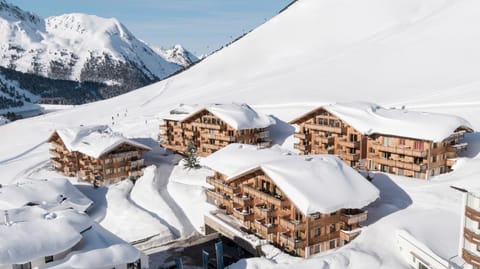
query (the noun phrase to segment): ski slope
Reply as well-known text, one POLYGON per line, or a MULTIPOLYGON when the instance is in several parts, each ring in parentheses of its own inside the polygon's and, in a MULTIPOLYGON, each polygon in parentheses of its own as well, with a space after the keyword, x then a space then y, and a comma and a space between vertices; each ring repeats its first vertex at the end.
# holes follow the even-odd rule
MULTIPOLYGON (((480 33, 476 26, 480 24, 480 2, 472 0, 300 0, 288 9, 236 42, 205 59, 185 72, 163 81, 118 97, 3 125, 0 129, 0 183, 7 183, 24 176, 29 169, 46 164, 48 160, 48 145, 44 142, 54 129, 83 125, 105 124, 131 138, 154 143, 158 136, 159 116, 180 103, 246 102, 262 112, 275 115, 280 129, 286 129, 285 123, 318 105, 359 100, 377 103, 386 107, 394 106, 443 113, 452 113, 466 118, 477 131, 480 127, 480 49, 480 33)), ((408 268, 401 259, 395 244, 395 231, 404 229, 429 247, 444 260, 456 255, 460 217, 460 195, 448 187, 454 185, 479 189, 480 157, 480 136, 475 133, 466 137, 471 144, 469 152, 459 162, 454 172, 426 182, 388 175, 378 174, 374 183, 380 190, 381 199, 370 207, 370 224, 352 244, 338 251, 303 261, 295 268, 408 268)), ((290 263, 299 261, 278 256, 244 261, 237 264, 238 268, 291 267, 290 263)), ((288 148, 292 146, 293 140, 289 136, 281 142, 288 148)))

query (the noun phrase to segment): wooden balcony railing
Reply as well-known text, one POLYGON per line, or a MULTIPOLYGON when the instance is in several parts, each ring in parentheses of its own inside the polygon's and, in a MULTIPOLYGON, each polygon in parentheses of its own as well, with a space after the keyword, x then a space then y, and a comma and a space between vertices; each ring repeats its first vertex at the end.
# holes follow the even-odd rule
POLYGON ((57 158, 61 158, 59 159, 63 158, 63 154, 60 152, 58 152, 54 149, 49 149, 49 153, 53 156, 57 158))
POLYGON ((284 200, 280 197, 276 197, 270 194, 246 185, 243 185, 243 192, 247 195, 253 197, 257 199, 260 199, 266 203, 270 203, 275 205, 276 207, 280 208, 284 207, 289 206, 290 203, 286 200, 284 200))
POLYGON ((319 130, 321 131, 335 133, 340 134, 345 133, 347 132, 347 128, 343 127, 338 127, 325 125, 313 124, 305 124, 304 126, 307 128, 315 130, 319 130))
POLYGON ((241 190, 239 189, 241 188, 231 186, 224 183, 222 180, 216 179, 214 177, 208 176, 207 179, 207 183, 210 184, 216 188, 220 189, 222 192, 230 194, 232 197, 241 190))
POLYGON ((302 239, 293 237, 286 233, 280 233, 279 236, 280 245, 281 245, 285 246, 283 247, 289 250, 294 250, 300 248, 304 249, 306 245, 306 241, 302 239))
POLYGON ((367 220, 368 215, 368 211, 360 211, 360 210, 356 212, 352 212, 351 214, 346 213, 342 213, 341 218, 342 221, 349 225, 350 225, 362 222, 367 220))
POLYGON ((333 144, 334 140, 334 137, 332 136, 328 137, 322 136, 316 136, 315 139, 316 140, 320 142, 320 143, 327 144, 333 144))
POLYGON ((231 200, 226 196, 211 190, 208 190, 206 195, 217 202, 217 205, 227 205, 232 203, 232 200, 231 200))
POLYGON ((306 139, 306 134, 297 132, 295 132, 294 135, 295 138, 304 139, 306 139))
POLYGON ((305 222, 301 222, 296 220, 292 220, 286 217, 284 218, 280 218, 279 221, 279 225, 284 228, 288 230, 293 231, 304 230, 306 225, 306 223, 305 222))
POLYGON ((426 157, 427 155, 427 151, 422 149, 413 149, 409 147, 401 146, 387 146, 377 143, 372 143, 372 148, 379 151, 388 152, 405 155, 417 157, 426 157))
POLYGON ((480 267, 480 257, 464 249, 462 249, 462 257, 465 261, 467 263, 475 267, 480 267))
POLYGON ((261 235, 263 238, 267 238, 267 235, 275 232, 276 226, 273 224, 269 224, 264 222, 264 220, 262 220, 254 219, 256 220, 252 222, 253 226, 257 231, 257 233, 261 235))
POLYGON ((346 147, 351 148, 353 148, 358 149, 360 146, 360 142, 358 141, 348 141, 345 139, 340 139, 339 141, 338 139, 338 144, 339 144, 346 147))
POLYGON ((254 219, 254 215, 250 212, 241 210, 243 209, 241 208, 234 208, 233 211, 233 216, 238 219, 242 221, 242 222, 249 221, 253 221, 254 219))
POLYGON ((242 207, 245 207, 253 205, 253 199, 252 201, 251 197, 243 195, 243 196, 237 194, 235 195, 234 195, 232 199, 234 203, 242 207))

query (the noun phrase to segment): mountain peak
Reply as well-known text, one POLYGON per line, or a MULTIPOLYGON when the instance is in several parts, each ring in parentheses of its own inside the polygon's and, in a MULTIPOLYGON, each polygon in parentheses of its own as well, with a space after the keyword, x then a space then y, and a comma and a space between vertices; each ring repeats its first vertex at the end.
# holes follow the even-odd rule
POLYGON ((22 21, 31 23, 36 24, 41 24, 43 21, 43 19, 37 15, 33 13, 25 11, 14 5, 9 3, 4 0, 0 0, 0 18, 2 18, 8 21, 22 21))

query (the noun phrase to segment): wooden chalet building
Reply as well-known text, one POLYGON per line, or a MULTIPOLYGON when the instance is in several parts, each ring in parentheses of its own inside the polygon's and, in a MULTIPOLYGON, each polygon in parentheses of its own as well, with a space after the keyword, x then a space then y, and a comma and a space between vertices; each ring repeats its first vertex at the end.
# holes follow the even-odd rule
POLYGON ((465 191, 463 194, 463 209, 464 209, 461 226, 460 241, 460 251, 459 256, 461 256, 466 263, 463 268, 468 269, 473 269, 480 268, 480 196, 478 192, 469 192, 465 191))
POLYGON ((52 134, 48 140, 52 146, 50 153, 52 156, 51 161, 57 170, 68 176, 77 177, 81 180, 101 185, 114 183, 126 179, 136 179, 143 175, 144 161, 141 154, 151 148, 137 142, 124 138, 122 135, 112 132, 108 126, 90 126, 83 127, 57 130, 52 134))
POLYGON ((195 147, 199 156, 207 156, 231 143, 240 143, 251 144, 263 147, 267 147, 271 145, 269 138, 269 133, 265 128, 275 123, 273 118, 259 113, 246 104, 214 104, 205 106, 191 106, 181 105, 177 108, 169 112, 169 114, 163 117, 163 123, 160 127, 160 133, 159 138, 161 146, 182 154, 186 153, 188 146, 191 144, 195 147))
POLYGON ((359 223, 367 219, 367 212, 361 209, 379 197, 379 192, 373 185, 351 168, 344 165, 342 161, 335 156, 320 155, 310 156, 292 155, 277 147, 265 149, 259 149, 250 145, 232 144, 205 159, 203 164, 213 170, 215 175, 206 179, 212 187, 207 193, 209 201, 215 204, 227 214, 241 221, 244 228, 288 252, 302 257, 340 247, 354 239, 359 233, 359 223))
POLYGON ((459 142, 465 132, 472 132, 470 125, 466 120, 455 116, 440 114, 410 111, 403 109, 385 109, 373 103, 354 103, 327 105, 313 110, 292 121, 298 128, 294 135, 298 140, 294 146, 302 154, 335 154, 352 167, 366 170, 381 171, 394 174, 424 179, 451 171, 457 157, 458 152, 465 149, 468 144, 459 142))

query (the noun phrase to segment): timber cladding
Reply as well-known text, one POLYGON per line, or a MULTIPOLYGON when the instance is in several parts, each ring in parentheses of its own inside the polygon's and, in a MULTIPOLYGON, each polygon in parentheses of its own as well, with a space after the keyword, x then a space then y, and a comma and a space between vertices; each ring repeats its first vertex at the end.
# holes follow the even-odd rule
POLYGON ((232 143, 239 143, 255 145, 262 147, 268 147, 272 145, 269 139, 269 132, 262 128, 246 129, 238 130, 229 125, 222 120, 205 109, 204 109, 183 120, 178 120, 164 119, 163 123, 160 127, 160 133, 159 138, 161 146, 181 154, 185 154, 190 143, 192 143, 196 150, 198 155, 203 157, 207 156, 232 143))
POLYGON ((466 148, 458 142, 463 136, 465 130, 460 128, 442 141, 429 141, 412 137, 402 137, 386 134, 363 134, 352 127, 347 122, 322 107, 311 111, 303 116, 292 121, 291 124, 299 125, 294 135, 297 140, 294 146, 302 154, 334 154, 338 156, 346 163, 352 167, 363 170, 378 171, 399 175, 423 179, 451 171, 457 157, 457 153, 466 148))

